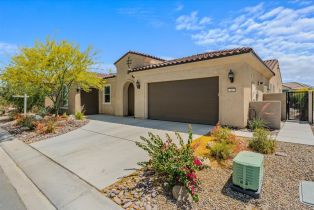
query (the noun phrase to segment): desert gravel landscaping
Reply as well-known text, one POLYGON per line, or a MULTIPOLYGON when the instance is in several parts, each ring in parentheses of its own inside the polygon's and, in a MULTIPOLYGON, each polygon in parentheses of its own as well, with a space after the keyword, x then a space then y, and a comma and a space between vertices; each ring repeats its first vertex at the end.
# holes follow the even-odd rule
POLYGON ((86 119, 82 120, 77 120, 72 117, 68 117, 70 118, 59 120, 58 119, 55 123, 55 128, 53 132, 49 133, 40 133, 35 130, 32 130, 16 125, 16 121, 3 121, 0 127, 16 137, 17 138, 25 143, 29 144, 32 143, 46 139, 61 135, 67 133, 85 125, 90 121, 86 119))
POLYGON ((139 171, 125 178, 104 190, 105 194, 126 209, 223 209, 312 209, 308 206, 303 204, 299 201, 299 184, 301 180, 305 180, 314 181, 314 147, 310 146, 297 144, 278 142, 276 150, 278 154, 265 155, 265 174, 263 184, 261 199, 253 199, 248 196, 235 192, 230 189, 230 180, 232 172, 231 167, 214 167, 197 172, 201 182, 201 188, 199 192, 200 198, 199 202, 188 203, 177 203, 163 186, 164 184, 157 181, 152 172, 147 172, 139 171))

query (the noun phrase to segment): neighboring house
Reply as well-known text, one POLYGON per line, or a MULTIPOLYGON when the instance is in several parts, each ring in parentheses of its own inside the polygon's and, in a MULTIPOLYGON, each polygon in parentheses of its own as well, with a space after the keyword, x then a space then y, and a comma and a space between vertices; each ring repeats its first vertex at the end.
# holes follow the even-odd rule
POLYGON ((310 89, 314 87, 311 86, 303 83, 295 82, 289 82, 287 83, 283 83, 283 92, 287 92, 297 90, 306 89, 310 89))
POLYGON ((279 64, 277 60, 262 61, 252 48, 237 48, 228 50, 214 51, 171 60, 166 60, 149 55, 131 51, 127 52, 115 62, 117 73, 108 75, 99 75, 108 81, 103 90, 99 91, 95 89, 87 93, 78 89, 72 89, 69 98, 69 112, 80 111, 83 106, 86 114, 95 114, 100 113, 121 116, 133 116, 137 118, 144 118, 173 121, 208 124, 215 125, 218 121, 222 124, 237 127, 245 127, 248 123, 249 101, 261 101, 264 93, 278 93, 282 91, 282 85, 279 64))

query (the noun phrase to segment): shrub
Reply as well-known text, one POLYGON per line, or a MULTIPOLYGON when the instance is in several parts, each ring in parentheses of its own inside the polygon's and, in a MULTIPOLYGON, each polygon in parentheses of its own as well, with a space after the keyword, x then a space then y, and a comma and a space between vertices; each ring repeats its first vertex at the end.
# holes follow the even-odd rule
POLYGON ((35 127, 35 122, 36 122, 33 116, 27 116, 29 115, 25 116, 24 116, 18 119, 17 118, 17 122, 16 124, 22 127, 26 127, 30 129, 34 129, 35 127))
POLYGON ((181 185, 186 187, 191 195, 194 201, 198 201, 198 196, 195 192, 196 186, 197 188, 199 184, 199 180, 196 175, 196 171, 202 168, 202 163, 199 159, 195 158, 193 154, 193 150, 190 145, 192 141, 192 133, 190 129, 189 134, 189 139, 186 145, 180 135, 176 132, 176 136, 179 141, 180 147, 176 145, 168 134, 166 142, 165 142, 157 135, 149 133, 149 138, 141 137, 143 142, 136 142, 136 145, 148 152, 151 161, 143 163, 146 167, 150 167, 156 174, 162 177, 169 183, 171 187, 175 185, 181 185))
POLYGON ((17 111, 19 110, 11 110, 13 111, 9 111, 8 114, 10 120, 16 120, 20 115, 21 114, 17 111))
POLYGON ((236 136, 231 133, 231 129, 230 129, 226 127, 222 128, 218 122, 217 124, 211 133, 211 135, 216 141, 220 142, 235 143, 236 136))
POLYGON ((37 129, 35 129, 37 133, 41 134, 45 133, 45 124, 41 122, 39 122, 38 124, 37 122, 36 128, 37 129))
POLYGON ((231 157, 233 145, 229 144, 225 141, 221 142, 218 142, 214 144, 214 145, 209 148, 211 156, 218 160, 225 160, 231 157))
POLYGON ((275 152, 276 145, 276 141, 271 137, 270 132, 262 128, 258 128, 260 129, 255 129, 253 135, 253 139, 250 141, 249 146, 249 147, 258 152, 265 154, 270 154, 275 152))
POLYGON ((256 119, 250 120, 248 124, 249 124, 249 128, 254 131, 256 129, 266 128, 266 124, 264 120, 258 118, 254 118, 256 119))
POLYGON ((50 107, 39 107, 37 112, 35 113, 41 116, 42 117, 44 117, 48 115, 49 113, 50 115, 51 109, 50 107))
POLYGON ((75 115, 75 119, 77 120, 81 120, 85 119, 85 117, 83 113, 81 112, 76 112, 75 115))
POLYGON ((55 121, 51 120, 50 119, 47 123, 45 131, 45 133, 54 133, 55 131, 55 121))

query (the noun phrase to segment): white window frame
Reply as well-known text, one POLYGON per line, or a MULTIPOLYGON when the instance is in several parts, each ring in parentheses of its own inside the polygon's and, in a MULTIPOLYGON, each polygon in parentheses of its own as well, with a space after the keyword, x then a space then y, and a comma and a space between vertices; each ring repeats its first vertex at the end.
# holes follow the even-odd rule
POLYGON ((104 86, 103 91, 103 104, 111 104, 111 97, 112 93, 111 95, 112 89, 111 88, 111 84, 108 84, 104 86), (105 94, 105 88, 108 87, 110 88, 109 96, 110 100, 110 102, 105 102, 105 96, 106 92, 105 94))

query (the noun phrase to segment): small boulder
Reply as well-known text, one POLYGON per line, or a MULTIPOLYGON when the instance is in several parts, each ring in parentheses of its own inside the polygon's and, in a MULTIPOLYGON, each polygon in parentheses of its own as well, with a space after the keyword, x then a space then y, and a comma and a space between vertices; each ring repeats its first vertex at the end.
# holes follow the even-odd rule
POLYGON ((124 207, 125 209, 131 206, 132 204, 133 203, 129 201, 127 202, 123 205, 123 209, 124 207))
POLYGON ((114 197, 113 199, 115 203, 118 203, 116 204, 121 205, 122 201, 117 197, 114 197))
POLYGON ((172 188, 172 194, 174 198, 178 201, 182 201, 187 202, 185 201, 192 202, 192 197, 186 187, 177 185, 172 188))
POLYGON ((39 115, 34 115, 34 119, 38 121, 43 119, 43 117, 39 115))

